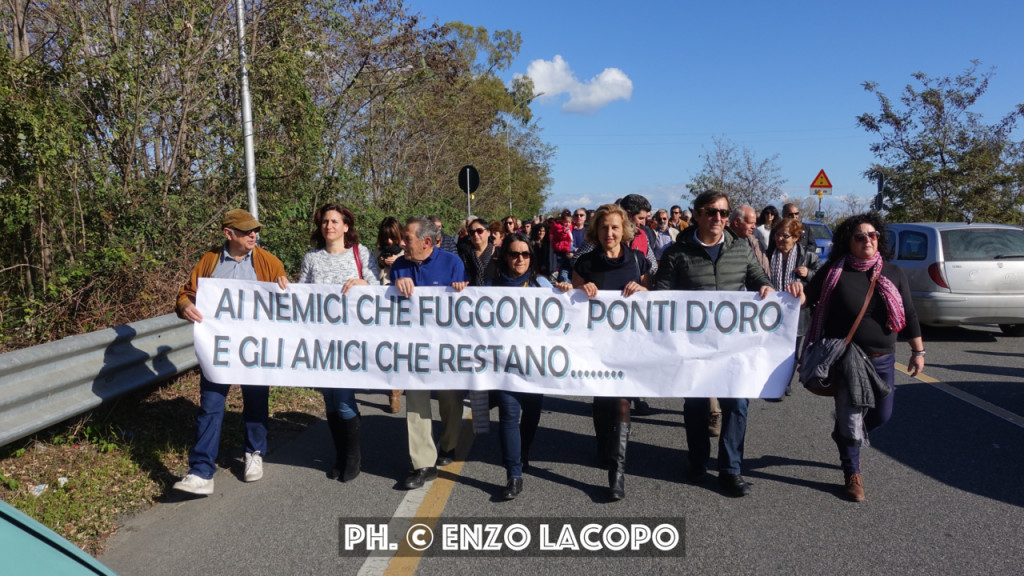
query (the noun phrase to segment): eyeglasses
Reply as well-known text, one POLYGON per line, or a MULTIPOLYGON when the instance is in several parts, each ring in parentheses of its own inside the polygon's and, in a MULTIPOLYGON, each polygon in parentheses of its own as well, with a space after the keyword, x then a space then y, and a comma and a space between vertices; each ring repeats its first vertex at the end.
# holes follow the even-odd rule
POLYGON ((510 260, 514 260, 519 258, 526 259, 530 259, 531 255, 529 251, 519 251, 521 252, 513 251, 507 251, 506 255, 510 260))
POLYGON ((232 232, 237 236, 241 237, 245 237, 254 234, 259 234, 261 231, 261 227, 257 227, 247 231, 240 230, 235 228, 231 228, 232 232))
POLYGON ((712 217, 717 214, 720 218, 724 219, 728 218, 729 213, 729 209, 720 209, 708 208, 706 207, 702 209, 705 216, 712 217))
POLYGON ((668 222, 668 217, 661 217, 657 219, 660 222, 668 222))
POLYGON ((799 212, 797 211, 795 212, 788 212, 784 214, 784 217, 790 218, 788 217, 794 217, 799 216, 799 212))
POLYGON ((475 228, 470 230, 471 233, 475 235, 481 235, 488 231, 487 229, 483 228, 475 228))
POLYGON ((796 236, 789 234, 781 234, 777 236, 779 239, 786 240, 796 238, 796 236))
POLYGON ((853 237, 856 241, 861 242, 866 242, 869 238, 874 241, 878 239, 881 234, 877 231, 871 231, 866 233, 860 232, 854 234, 853 237))

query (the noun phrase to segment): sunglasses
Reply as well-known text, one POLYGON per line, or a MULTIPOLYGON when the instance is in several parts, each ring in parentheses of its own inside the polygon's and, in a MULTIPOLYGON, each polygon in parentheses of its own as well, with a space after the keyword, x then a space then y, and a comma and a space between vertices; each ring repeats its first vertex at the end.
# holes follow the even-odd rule
POLYGON ((869 238, 872 240, 877 240, 881 234, 877 231, 872 231, 865 233, 859 232, 854 234, 853 237, 856 241, 861 242, 866 242, 869 238))
POLYGON ((507 225, 515 225, 515 222, 513 221, 505 221, 504 224, 507 225))
POLYGON ((471 229, 471 233, 475 235, 481 235, 488 231, 487 229, 483 228, 473 228, 475 229, 471 229))
POLYGON ((261 231, 261 227, 256 227, 256 228, 246 231, 241 230, 234 228, 231 229, 235 235, 241 237, 245 237, 250 235, 254 233, 258 235, 261 231))
POLYGON ((531 255, 529 251, 509 251, 505 253, 509 259, 514 260, 519 258, 526 259, 530 259, 531 255))
POLYGON ((675 214, 681 214, 681 211, 675 210, 674 210, 670 213, 675 214))
POLYGON ((705 216, 712 217, 717 214, 719 216, 723 219, 728 218, 729 210, 727 209, 701 208, 705 216))
POLYGON ((573 215, 575 216, 574 217, 582 218, 586 216, 586 214, 578 213, 573 215))
POLYGON ((788 212, 784 214, 784 217, 794 217, 799 216, 799 212, 788 212))

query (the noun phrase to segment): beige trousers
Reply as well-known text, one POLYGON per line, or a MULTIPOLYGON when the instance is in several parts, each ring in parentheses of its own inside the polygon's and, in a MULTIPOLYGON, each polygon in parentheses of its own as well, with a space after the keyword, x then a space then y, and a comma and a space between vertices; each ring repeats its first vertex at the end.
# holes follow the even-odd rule
MULTIPOLYGON (((416 390, 406 390, 406 403, 409 452, 413 469, 417 469, 436 466, 437 453, 432 434, 432 414, 430 398, 430 391, 416 390)), ((439 411, 443 429, 440 445, 441 451, 453 451, 457 446, 463 415, 463 399, 465 392, 460 390, 436 391, 438 401, 439 411)))

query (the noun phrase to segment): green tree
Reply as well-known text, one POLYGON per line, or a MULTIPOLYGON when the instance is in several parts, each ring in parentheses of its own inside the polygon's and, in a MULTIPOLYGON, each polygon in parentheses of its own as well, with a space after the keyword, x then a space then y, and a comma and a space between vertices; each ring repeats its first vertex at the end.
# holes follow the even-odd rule
POLYGON ((866 175, 885 175, 886 185, 883 194, 891 218, 895 221, 969 221, 1008 222, 1019 221, 1022 197, 1022 144, 1011 140, 1012 131, 1024 113, 1024 104, 1020 104, 994 124, 983 123, 981 114, 972 110, 987 90, 994 70, 979 73, 980 62, 976 60, 962 73, 954 77, 931 78, 921 71, 912 75, 917 85, 907 84, 897 104, 887 97, 874 82, 864 82, 865 90, 876 95, 881 109, 878 114, 864 113, 857 118, 858 125, 881 139, 870 147, 880 161, 868 168, 866 175))

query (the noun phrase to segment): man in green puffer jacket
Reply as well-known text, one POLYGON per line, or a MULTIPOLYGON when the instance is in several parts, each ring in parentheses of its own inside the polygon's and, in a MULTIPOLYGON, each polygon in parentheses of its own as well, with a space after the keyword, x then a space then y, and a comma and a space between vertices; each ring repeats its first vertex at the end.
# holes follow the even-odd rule
MULTIPOLYGON (((769 277, 755 258, 748 243, 738 238, 727 227, 730 210, 727 195, 717 191, 705 191, 694 200, 693 221, 697 224, 680 232, 675 243, 664 250, 655 281, 655 290, 733 291, 758 290, 762 299, 774 291, 769 277)), ((750 486, 740 476, 747 417, 748 400, 743 398, 721 398, 722 420, 718 457, 719 485, 729 495, 738 497, 750 494, 750 486)), ((709 398, 687 398, 684 404, 684 422, 689 452, 689 478, 695 482, 705 481, 710 453, 710 437, 708 427, 709 398)))

